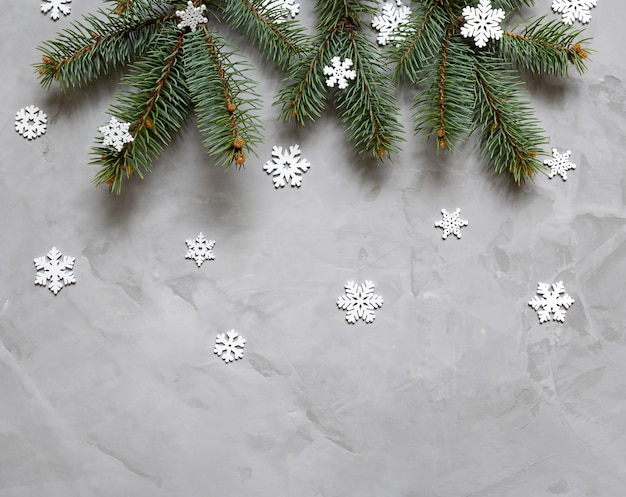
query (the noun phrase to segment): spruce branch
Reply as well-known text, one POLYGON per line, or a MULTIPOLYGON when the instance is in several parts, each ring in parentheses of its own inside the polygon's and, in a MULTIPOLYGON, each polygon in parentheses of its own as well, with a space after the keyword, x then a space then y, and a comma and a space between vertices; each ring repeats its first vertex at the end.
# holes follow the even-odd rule
MULTIPOLYGON (((122 123, 128 123, 132 140, 117 148, 97 145, 92 149, 93 158, 90 163, 102 166, 94 179, 94 184, 107 184, 116 194, 121 192, 123 179, 135 173, 141 178, 180 128, 193 108, 206 151, 225 167, 232 163, 242 166, 253 146, 261 141, 262 123, 254 114, 260 107, 260 97, 254 90, 257 84, 247 76, 249 67, 221 37, 204 23, 187 27, 177 11, 185 10, 185 2, 161 0, 106 0, 111 10, 98 10, 95 15, 88 15, 41 46, 42 62, 35 65, 42 86, 47 89, 55 79, 63 91, 86 85, 120 65, 129 66, 130 72, 122 79, 127 88, 117 93, 115 103, 108 112, 122 123)), ((203 8, 217 27, 221 21, 229 23, 257 45, 260 52, 281 67, 286 67, 292 58, 300 55, 304 38, 303 30, 292 21, 282 20, 275 9, 264 9, 262 0, 193 0, 186 9, 203 8)))
MULTIPOLYGON (((523 23, 520 31, 504 30, 502 39, 489 41, 486 47, 480 48, 461 36, 461 28, 466 21, 464 12, 469 0, 425 0, 417 6, 414 18, 405 31, 409 33, 397 49, 390 46, 396 66, 394 77, 415 84, 420 90, 414 100, 415 133, 429 137, 435 135, 437 149, 454 149, 456 144, 478 129, 478 139, 483 155, 498 175, 507 170, 518 184, 545 167, 537 158, 541 146, 546 141, 529 105, 523 97, 523 88, 517 73, 525 70, 540 74, 567 76, 570 63, 580 73, 584 72, 588 49, 583 46, 588 40, 580 38, 582 31, 542 17, 523 23)), ((519 8, 534 5, 534 0, 491 0, 492 8, 503 8, 508 18, 519 8)))
POLYGON ((316 120, 325 108, 328 94, 332 93, 350 141, 354 142, 356 150, 360 153, 370 152, 378 160, 398 151, 399 134, 401 130, 397 117, 398 111, 390 90, 391 81, 385 70, 382 57, 372 41, 363 34, 361 15, 375 13, 375 4, 368 0, 319 0, 316 6, 318 35, 312 39, 309 45, 309 56, 296 60, 289 70, 290 84, 280 90, 277 101, 282 107, 281 117, 288 121, 293 119, 300 125, 316 120), (345 90, 329 91, 322 68, 329 65, 334 57, 351 60, 356 76, 345 90))

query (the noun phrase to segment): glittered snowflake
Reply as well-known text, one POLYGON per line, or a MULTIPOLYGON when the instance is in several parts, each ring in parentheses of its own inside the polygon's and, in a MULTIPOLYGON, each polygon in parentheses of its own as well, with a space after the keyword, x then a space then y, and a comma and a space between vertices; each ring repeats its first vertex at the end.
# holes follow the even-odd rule
POLYGON ((551 285, 552 289, 550 289, 550 285, 540 282, 538 284, 537 294, 528 304, 537 312, 540 323, 552 320, 563 322, 565 318, 566 310, 574 303, 574 299, 569 296, 565 291, 563 282, 561 281, 551 285))
POLYGON ((281 16, 276 20, 278 23, 283 22, 288 19, 288 15, 293 18, 299 13, 300 3, 294 3, 294 0, 264 0, 262 4, 262 8, 266 11, 271 11, 277 9, 284 12, 285 16, 281 16))
POLYGON ((373 18, 372 23, 372 27, 378 31, 377 42, 383 46, 390 42, 398 46, 410 31, 405 28, 409 22, 412 11, 408 6, 403 6, 401 0, 397 0, 394 2, 386 2, 383 6, 381 14, 373 18))
POLYGON ((123 149, 124 144, 132 142, 134 138, 129 132, 130 123, 118 121, 115 117, 111 117, 109 123, 109 124, 101 126, 97 129, 104 135, 103 144, 105 146, 112 146, 119 152, 123 149))
POLYGON ((18 133, 24 137, 30 140, 34 139, 44 134, 47 128, 47 115, 34 105, 30 105, 17 111, 15 118, 15 128, 18 133))
POLYGON ((71 7, 67 4, 71 3, 71 0, 44 0, 44 3, 41 4, 41 10, 44 14, 50 12, 50 17, 55 21, 59 19, 61 12, 66 16, 71 13, 71 7))
POLYGON ((477 7, 465 6, 462 12, 465 22, 461 29, 461 34, 465 37, 472 37, 476 46, 480 48, 484 47, 489 39, 499 40, 503 34, 500 24, 506 15, 503 9, 492 9, 490 0, 480 0, 477 7))
POLYGON ((212 260, 216 258, 212 250, 216 242, 213 240, 207 240, 203 233, 201 233, 193 240, 186 240, 188 250, 185 256, 186 259, 194 259, 199 268, 205 260, 212 260))
POLYGON ((245 339, 239 335, 236 331, 232 330, 217 335, 214 353, 223 359, 227 363, 243 358, 243 351, 245 344, 245 339))
POLYGON ((332 66, 325 66, 323 69, 324 75, 330 76, 326 81, 326 85, 329 87, 334 87, 336 83, 339 89, 345 89, 348 85, 348 80, 354 80, 356 77, 356 71, 349 69, 353 65, 353 61, 351 59, 347 58, 342 61, 340 57, 336 56, 331 59, 332 66))
POLYGON ((353 281, 348 281, 345 285, 345 295, 340 296, 336 302, 339 309, 346 311, 346 320, 353 325, 359 318, 363 319, 366 323, 372 323, 375 319, 375 315, 374 310, 381 307, 383 303, 383 298, 374 293, 374 283, 370 281, 366 281, 362 284, 358 285, 353 281))
POLYGON ((198 24, 203 24, 208 22, 208 19, 203 14, 207 7, 203 4, 198 7, 194 7, 193 1, 188 1, 186 10, 177 10, 176 14, 182 21, 176 26, 181 30, 186 27, 189 27, 191 31, 196 31, 198 24))
POLYGON ((435 226, 443 229, 442 239, 446 239, 450 234, 453 234, 460 239, 462 235, 461 236, 460 228, 469 225, 467 220, 460 219, 460 210, 458 207, 453 213, 449 213, 446 209, 442 209, 442 220, 436 222, 435 226))
POLYGON ((61 259, 62 253, 53 246, 46 256, 39 257, 34 259, 34 263, 37 270, 35 285, 47 286, 55 295, 66 285, 71 284, 76 282, 73 270, 75 258, 66 256, 61 259))
POLYGON ((310 164, 307 160, 300 157, 301 152, 298 144, 290 146, 288 151, 280 147, 274 146, 272 152, 272 159, 265 164, 262 168, 269 174, 273 174, 273 180, 275 188, 284 187, 288 182, 293 187, 301 187, 302 173, 306 172, 309 168, 310 164))
POLYGON ((584 24, 588 23, 591 19, 590 9, 597 5, 597 0, 554 0, 551 6, 554 12, 562 14, 562 22, 566 24, 573 25, 575 20, 577 20, 584 24))
POLYGON ((553 158, 544 160, 544 164, 552 168, 549 174, 549 178, 552 178, 557 175, 561 176, 563 180, 567 180, 567 170, 574 169, 576 168, 576 165, 569 160, 571 153, 570 149, 561 154, 556 148, 552 148, 552 154, 553 158))

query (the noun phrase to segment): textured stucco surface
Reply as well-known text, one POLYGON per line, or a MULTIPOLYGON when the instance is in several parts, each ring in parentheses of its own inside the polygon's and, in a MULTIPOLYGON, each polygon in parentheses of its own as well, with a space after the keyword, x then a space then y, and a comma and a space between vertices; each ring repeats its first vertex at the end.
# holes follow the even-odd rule
MULTIPOLYGON (((600 0, 588 28, 595 50, 588 74, 565 81, 548 78, 528 80, 530 96, 553 147, 570 150, 577 166, 566 182, 542 176, 524 188, 511 187, 491 175, 470 143, 457 155, 435 158, 432 145, 407 136, 404 152, 391 164, 379 167, 354 156, 332 111, 303 131, 277 121, 278 108, 270 106, 282 76, 266 64, 256 74, 265 103, 266 141, 243 171, 222 172, 204 154, 192 120, 143 181, 129 181, 121 198, 89 184, 96 169, 86 165, 96 128, 103 123, 118 77, 66 95, 40 89, 30 66, 39 57, 35 46, 102 4, 96 0, 74 0, 72 15, 55 23, 38 12, 38 2, 5 2, 1 19, 2 101, 0 128, 0 497, 384 496, 389 497, 620 497, 626 487, 626 321, 624 279, 626 272, 625 150, 626 146, 626 67, 622 47, 626 3, 600 0), (348 280, 373 280, 385 301, 373 324, 348 325, 334 303, 348 280), (311 166, 300 189, 276 190, 262 167, 274 146, 299 143, 311 166), (34 259, 54 246, 76 258, 77 283, 57 295, 34 285, 34 259), (528 303, 539 281, 561 281, 576 300, 564 322, 541 325, 528 303), (31 143, 12 130, 16 110, 32 103, 49 113, 49 130, 31 143), (233 328, 248 339, 243 360, 227 365, 211 352, 216 334, 233 328), (443 240, 433 225, 443 208, 458 208, 469 222, 462 239, 443 240), (216 258, 201 267, 184 258, 186 240, 201 231, 216 241, 216 258)), ((403 122, 410 128, 410 90, 402 90, 403 122)), ((301 20, 312 24, 311 2, 303 0, 301 20)), ((530 12, 549 13, 549 1, 543 0, 530 12)))

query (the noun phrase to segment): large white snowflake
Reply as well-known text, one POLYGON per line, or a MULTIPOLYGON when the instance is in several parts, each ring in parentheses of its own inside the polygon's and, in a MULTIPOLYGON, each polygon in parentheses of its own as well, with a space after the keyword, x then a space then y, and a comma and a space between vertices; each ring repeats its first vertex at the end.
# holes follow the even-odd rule
POLYGON ((354 80, 356 77, 356 71, 349 69, 353 64, 352 60, 348 58, 344 59, 342 62, 340 57, 336 56, 331 59, 332 66, 325 66, 323 69, 324 75, 330 76, 326 81, 327 86, 334 87, 336 83, 339 89, 345 89, 348 85, 348 80, 354 80))
POLYGON ((226 363, 239 359, 243 357, 243 351, 245 344, 245 339, 238 334, 235 330, 231 330, 224 333, 218 334, 216 338, 216 342, 214 350, 214 353, 221 357, 226 363))
POLYGON ((285 15, 279 17, 276 21, 279 23, 287 20, 289 15, 293 18, 299 13, 300 3, 294 3, 294 0, 263 0, 262 7, 267 11, 271 11, 275 9, 279 9, 284 11, 285 15))
POLYGON ((597 0, 554 0, 551 7, 555 13, 562 13, 562 22, 566 24, 573 25, 574 21, 577 20, 584 24, 589 22, 591 19, 590 9, 597 5, 597 0))
POLYGON ((47 13, 51 10, 50 17, 55 21, 59 19, 61 12, 66 16, 70 14, 72 8, 67 4, 71 3, 71 0, 44 0, 44 3, 41 4, 41 10, 43 13, 47 13))
POLYGON ((44 134, 47 128, 47 115, 34 105, 30 105, 17 111, 15 118, 15 128, 18 133, 24 137, 30 140, 34 139, 44 134))
POLYGON ((110 122, 106 125, 101 126, 97 129, 104 135, 103 144, 105 146, 112 146, 119 152, 121 151, 125 143, 131 143, 134 139, 133 137, 129 132, 130 123, 118 121, 115 117, 111 117, 110 122))
POLYGON ((473 37, 476 46, 480 48, 484 47, 489 39, 499 40, 503 34, 500 24, 505 16, 505 11, 501 9, 492 9, 490 0, 480 0, 477 7, 466 6, 461 13, 465 19, 465 23, 461 28, 461 34, 465 37, 473 37))
POLYGON ((574 303, 574 299, 569 296, 565 291, 563 282, 561 281, 551 285, 552 291, 549 284, 539 282, 537 292, 539 296, 535 295, 532 300, 527 303, 537 311, 540 323, 552 320, 563 322, 565 318, 566 310, 574 303))
POLYGON ((576 165, 569 160, 571 153, 570 149, 561 154, 556 148, 553 148, 552 151, 553 158, 544 160, 544 164, 551 167, 551 170, 549 174, 549 178, 552 178, 557 175, 561 176, 563 180, 567 180, 567 170, 574 169, 576 168, 576 165))
POLYGON ((301 152, 298 144, 289 147, 289 151, 285 150, 281 147, 274 146, 272 152, 272 159, 265 164, 262 168, 269 174, 273 174, 273 180, 275 188, 284 187, 289 181, 292 187, 301 187, 302 173, 306 172, 310 167, 310 163, 305 159, 300 157, 301 152))
POLYGON ((372 27, 378 31, 377 42, 381 45, 385 46, 388 42, 395 43, 397 47, 410 31, 405 27, 409 23, 412 10, 407 6, 403 6, 401 0, 397 0, 394 2, 386 2, 383 6, 381 14, 373 18, 372 23, 372 27))
POLYGON ((34 263, 37 270, 35 285, 47 286, 55 295, 66 285, 71 284, 76 282, 75 277, 72 270, 74 265, 75 258, 66 256, 61 259, 62 254, 53 246, 46 256, 39 257, 34 259, 34 263))
POLYGON ((345 285, 345 295, 340 296, 336 302, 339 309, 346 310, 346 320, 353 325, 359 318, 363 319, 366 323, 372 323, 375 319, 375 315, 374 310, 381 307, 383 303, 383 299, 381 296, 374 294, 374 283, 370 281, 366 281, 362 284, 358 285, 353 281, 348 281, 345 285))
POLYGON ((215 259, 215 255, 212 250, 216 242, 213 240, 207 240, 202 231, 194 240, 188 239, 186 242, 188 250, 185 256, 186 259, 194 259, 199 268, 205 260, 211 260, 215 259))
POLYGON ((436 222, 435 226, 443 229, 442 239, 446 239, 450 234, 454 234, 459 240, 461 236, 460 228, 468 225, 468 221, 460 218, 460 210, 458 207, 453 213, 449 213, 446 209, 442 209, 442 220, 436 222))
POLYGON ((177 10, 176 14, 182 21, 176 26, 181 30, 186 27, 189 27, 191 31, 196 31, 198 24, 208 23, 208 19, 202 15, 206 9, 206 5, 203 4, 198 7, 194 7, 193 1, 188 1, 186 10, 177 10))

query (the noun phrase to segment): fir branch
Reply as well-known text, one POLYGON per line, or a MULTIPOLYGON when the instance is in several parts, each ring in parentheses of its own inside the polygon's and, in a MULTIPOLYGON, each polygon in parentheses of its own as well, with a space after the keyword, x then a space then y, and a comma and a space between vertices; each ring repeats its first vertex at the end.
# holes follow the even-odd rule
POLYGON ((444 2, 440 0, 430 0, 419 4, 415 19, 407 25, 406 31, 413 33, 409 36, 405 37, 399 48, 395 52, 393 57, 395 62, 394 79, 405 77, 415 84, 420 78, 418 74, 420 70, 427 66, 436 57, 437 49, 445 35, 448 19, 441 7, 444 2))
POLYGON ((488 54, 480 54, 475 59, 475 74, 477 86, 476 99, 476 119, 479 129, 479 139, 483 156, 488 159, 498 175, 508 170, 518 184, 531 177, 538 171, 546 167, 536 158, 546 140, 529 104, 522 99, 521 94, 522 84, 515 73, 507 67, 506 62, 488 54))
POLYGON ((373 43, 362 34, 361 15, 375 12, 375 6, 371 1, 343 0, 321 0, 317 2, 318 29, 321 33, 310 46, 318 48, 306 58, 298 60, 290 67, 289 78, 295 81, 280 90, 277 103, 282 104, 281 116, 286 120, 295 119, 298 124, 303 125, 309 120, 317 119, 325 107, 328 89, 323 71, 324 64, 330 64, 333 57, 350 58, 353 62, 352 68, 356 73, 356 78, 346 89, 334 92, 335 100, 350 141, 354 142, 358 153, 372 152, 378 160, 398 151, 399 134, 401 127, 397 119, 398 109, 394 104, 390 89, 391 82, 385 71, 381 57, 373 43))
POLYGON ((114 17, 99 9, 100 16, 90 15, 84 16, 84 22, 73 22, 71 28, 64 29, 55 40, 45 42, 38 48, 43 54, 41 63, 34 64, 34 68, 38 72, 41 85, 45 88, 49 87, 53 80, 57 80, 61 89, 65 91, 71 88, 81 87, 108 73, 118 65, 128 63, 140 56, 160 29, 160 23, 172 17, 159 7, 153 7, 149 9, 144 7, 135 15, 127 15, 120 17, 114 17))
POLYGON ((194 33, 190 33, 186 38, 183 55, 187 85, 194 105, 200 132, 204 138, 203 143, 209 154, 215 157, 224 167, 234 161, 239 166, 245 162, 244 146, 249 153, 251 146, 262 141, 261 137, 262 123, 252 112, 260 109, 259 98, 253 89, 257 84, 246 76, 248 66, 243 62, 235 60, 235 48, 226 48, 226 43, 205 26, 194 33))
POLYGON ((305 38, 304 32, 295 21, 287 20, 279 21, 279 10, 266 10, 262 8, 261 0, 229 0, 221 3, 221 8, 225 20, 231 23, 234 28, 242 30, 244 35, 248 39, 255 41, 262 53, 269 59, 273 61, 281 68, 286 68, 293 56, 301 55, 305 38))
POLYGON ((125 145, 120 152, 116 153, 109 148, 97 147, 93 149, 93 164, 101 164, 102 168, 94 179, 95 185, 107 183, 115 193, 120 193, 123 176, 129 177, 134 171, 143 178, 142 170, 150 172, 152 162, 169 142, 173 134, 179 130, 187 115, 190 102, 185 82, 183 69, 178 62, 178 57, 183 45, 184 34, 178 30, 175 23, 171 22, 167 28, 161 31, 146 50, 146 55, 132 66, 129 75, 124 78, 123 82, 135 91, 123 90, 117 96, 118 104, 112 106, 112 114, 121 121, 132 123, 129 130, 135 141, 125 145))
POLYGON ((582 45, 588 39, 578 39, 583 31, 556 20, 541 24, 545 17, 540 17, 524 27, 520 33, 505 31, 500 48, 503 56, 519 67, 530 71, 536 74, 548 74, 558 76, 568 76, 569 67, 572 63, 579 73, 583 73, 586 69, 585 62, 588 56, 588 49, 584 49, 582 45))
POLYGON ((471 129, 475 103, 475 91, 474 62, 471 56, 471 48, 457 35, 453 35, 453 30, 449 29, 439 57, 438 63, 425 73, 418 85, 429 85, 426 89, 417 93, 414 99, 413 108, 417 110, 414 115, 415 129, 416 134, 425 133, 426 137, 437 136, 437 149, 456 149, 456 142, 465 138, 471 129))

